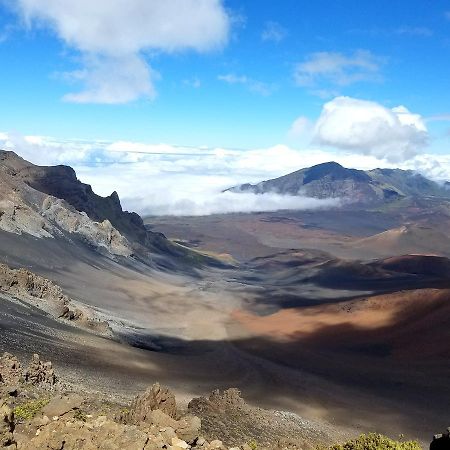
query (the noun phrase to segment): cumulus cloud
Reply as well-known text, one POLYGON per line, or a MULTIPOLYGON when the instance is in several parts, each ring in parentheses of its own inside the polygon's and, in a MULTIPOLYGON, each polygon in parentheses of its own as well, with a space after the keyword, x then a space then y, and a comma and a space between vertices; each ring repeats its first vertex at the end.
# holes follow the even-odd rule
POLYGON ((85 67, 68 75, 86 86, 81 92, 71 93, 66 96, 66 100, 78 102, 121 103, 141 97, 154 97, 154 70, 146 63, 145 55, 152 51, 173 52, 185 50, 193 50, 202 52, 214 49, 225 44, 229 36, 230 20, 221 0, 85 0, 17 0, 16 5, 25 22, 30 26, 35 23, 49 28, 70 47, 81 52, 85 67))
POLYGON ((275 90, 276 86, 261 81, 255 80, 244 75, 238 75, 231 73, 228 74, 220 75, 217 77, 219 81, 222 81, 228 84, 238 84, 246 86, 250 91, 264 96, 268 96, 272 94, 275 90))
POLYGON ((406 107, 400 106, 390 109, 375 102, 362 100, 346 97, 338 97, 324 105, 322 112, 315 125, 314 136, 314 141, 321 145, 329 146, 364 154, 368 154, 391 161, 403 161, 413 157, 427 145, 428 133, 424 121, 420 115, 411 113, 406 107))
POLYGON ((380 69, 383 63, 383 59, 374 55, 369 51, 365 50, 359 50, 351 54, 345 54, 337 52, 319 52, 311 54, 303 62, 296 64, 294 72, 294 78, 297 85, 304 87, 314 87, 324 83, 333 86, 347 86, 362 81, 377 81, 381 79, 380 69))
POLYGON ((287 35, 287 30, 281 25, 278 22, 270 21, 266 22, 265 26, 261 35, 261 39, 264 41, 268 41, 278 43, 285 39, 287 35))

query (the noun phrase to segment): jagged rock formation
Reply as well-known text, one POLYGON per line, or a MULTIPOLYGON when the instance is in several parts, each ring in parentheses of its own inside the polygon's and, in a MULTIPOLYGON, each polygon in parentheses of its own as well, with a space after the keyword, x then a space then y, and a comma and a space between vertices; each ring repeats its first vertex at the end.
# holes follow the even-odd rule
POLYGON ((46 312, 56 318, 70 321, 78 326, 89 329, 89 330, 102 335, 110 335, 111 331, 107 323, 99 320, 95 317, 94 313, 86 308, 81 309, 74 306, 73 302, 68 296, 64 294, 60 286, 47 279, 22 268, 18 269, 12 269, 3 264, 0 264, 0 291, 26 302, 46 312))
POLYGON ((449 190, 413 171, 396 169, 377 169, 366 171, 346 168, 335 162, 328 162, 294 172, 284 176, 254 184, 245 184, 233 187, 227 190, 235 193, 249 192, 257 194, 274 193, 285 195, 299 195, 317 198, 340 198, 347 202, 367 204, 383 202, 388 202, 405 197, 411 196, 426 197, 432 196, 450 198, 449 190))
MULTIPOLYGON (((26 190, 28 198, 42 206, 42 210, 35 211, 40 215, 55 221, 66 231, 79 233, 92 243, 97 241, 89 235, 96 232, 101 236, 103 244, 114 254, 130 255, 133 251, 129 243, 137 243, 151 249, 174 250, 170 242, 160 233, 154 233, 146 229, 142 219, 137 213, 123 212, 117 192, 113 192, 109 197, 101 197, 94 193, 90 185, 84 184, 77 179, 75 171, 71 167, 65 166, 43 167, 34 165, 24 160, 11 151, 0 151, 0 181, 18 187, 15 193, 20 195, 20 191, 26 190), (108 245, 108 235, 113 242, 111 249, 108 245)), ((4 219, 3 228, 15 229, 13 222, 17 222, 18 214, 23 205, 5 198, 3 209, 10 212, 9 216, 4 219)), ((30 226, 26 232, 31 231, 40 235, 53 234, 48 228, 49 223, 43 223, 41 218, 41 226, 30 226)))
POLYGON ((42 362, 38 354, 33 354, 30 364, 25 374, 25 382, 34 385, 46 386, 51 388, 56 384, 57 380, 54 370, 50 361, 46 362, 42 362))
POLYGON ((13 386, 17 385, 20 381, 23 375, 23 371, 20 363, 18 359, 13 355, 9 353, 5 352, 0 358, 0 384, 6 385, 13 386))
POLYGON ((0 229, 11 233, 20 234, 24 233, 41 238, 69 237, 73 236, 96 248, 104 249, 114 255, 130 256, 133 252, 130 242, 111 224, 107 218, 97 221, 89 217, 85 212, 77 209, 62 199, 43 191, 36 189, 39 185, 33 185, 31 173, 39 168, 28 163, 12 152, 0 151, 0 229))
POLYGON ((238 389, 233 388, 221 392, 217 390, 212 392, 208 398, 204 397, 195 398, 188 404, 188 410, 201 418, 203 434, 211 439, 220 439, 228 446, 240 445, 244 442, 252 441, 269 448, 289 448, 312 449, 310 442, 324 440, 324 431, 316 429, 313 425, 293 414, 266 410, 248 405, 242 397, 238 389))
POLYGON ((173 419, 177 419, 177 408, 174 394, 166 387, 162 386, 158 383, 155 383, 143 393, 137 396, 132 402, 130 410, 125 419, 129 423, 137 424, 139 423, 148 421, 151 415, 152 411, 159 410, 168 416, 173 419))
POLYGON ((3 264, 0 264, 0 290, 18 298, 26 300, 57 318, 62 318, 70 320, 76 320, 81 318, 83 314, 79 309, 70 308, 70 298, 64 294, 61 288, 49 280, 33 273, 25 269, 12 269, 3 264))
POLYGON ((26 370, 23 370, 19 360, 14 356, 6 352, 0 357, 0 386, 17 387, 20 382, 23 382, 34 386, 38 386, 44 388, 53 388, 57 382, 57 378, 51 362, 42 362, 38 354, 33 354, 30 363, 26 370))
POLYGON ((5 401, 0 400, 0 448, 12 449, 16 448, 15 444, 15 440, 13 435, 14 429, 14 416, 11 408, 7 405, 5 401))

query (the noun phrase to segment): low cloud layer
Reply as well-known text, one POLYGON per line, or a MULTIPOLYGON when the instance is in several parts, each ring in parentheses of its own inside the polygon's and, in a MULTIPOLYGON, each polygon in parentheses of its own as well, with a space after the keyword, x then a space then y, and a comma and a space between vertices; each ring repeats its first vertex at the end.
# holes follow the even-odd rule
POLYGON ((28 26, 36 25, 50 29, 69 47, 80 52, 83 65, 81 69, 64 75, 83 86, 81 91, 67 94, 64 98, 68 101, 83 103, 123 103, 142 97, 152 98, 155 94, 154 80, 156 73, 147 62, 149 52, 164 52, 169 53, 187 50, 203 52, 223 46, 228 40, 230 25, 230 18, 223 5, 221 0, 94 0, 19 0, 12 3, 28 26))
POLYGON ((63 141, 45 137, 0 133, 0 147, 12 150, 31 162, 42 165, 67 164, 74 167, 80 180, 92 185, 95 192, 104 196, 109 195, 114 189, 118 191, 125 209, 148 215, 204 215, 213 213, 263 211, 286 209, 304 209, 329 208, 337 206, 337 200, 321 200, 272 194, 258 195, 221 192, 229 187, 247 182, 254 183, 283 175, 305 167, 333 160, 347 167, 370 169, 378 167, 414 169, 435 180, 450 180, 450 155, 421 154, 399 164, 370 154, 361 155, 346 151, 335 151, 313 148, 298 150, 282 145, 266 148, 243 151, 220 148, 212 149, 171 146, 167 144, 152 145, 147 143, 120 141, 115 142, 97 141, 63 141))

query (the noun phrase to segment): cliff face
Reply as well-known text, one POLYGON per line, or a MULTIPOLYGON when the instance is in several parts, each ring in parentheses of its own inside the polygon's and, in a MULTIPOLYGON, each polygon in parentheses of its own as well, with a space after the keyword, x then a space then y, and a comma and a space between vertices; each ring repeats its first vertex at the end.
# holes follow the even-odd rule
POLYGON ((12 177, 23 182, 37 191, 66 201, 70 205, 78 211, 86 213, 91 220, 98 222, 109 221, 111 225, 131 241, 136 241, 143 245, 158 244, 162 237, 160 234, 150 232, 146 230, 143 222, 138 214, 123 211, 117 192, 113 192, 109 197, 102 197, 94 193, 91 186, 81 182, 77 179, 75 171, 69 166, 57 166, 43 167, 34 165, 22 159, 12 152, 0 151, 0 165, 6 168, 12 177))
POLYGON ((65 166, 43 167, 34 165, 26 161, 13 152, 0 151, 0 228, 6 231, 19 233, 24 232, 40 237, 50 237, 55 235, 55 225, 60 226, 66 231, 81 234, 90 244, 95 245, 97 239, 99 245, 112 253, 127 256, 135 252, 153 252, 171 256, 186 256, 187 250, 168 241, 163 234, 147 230, 140 216, 133 212, 123 211, 117 192, 113 192, 109 197, 102 197, 94 193, 91 186, 78 180, 75 172, 71 167, 65 166))

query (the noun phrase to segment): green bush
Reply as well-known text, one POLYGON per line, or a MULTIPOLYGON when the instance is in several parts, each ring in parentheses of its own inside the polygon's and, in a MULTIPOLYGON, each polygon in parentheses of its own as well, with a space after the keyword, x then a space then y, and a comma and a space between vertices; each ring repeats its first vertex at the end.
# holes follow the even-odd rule
POLYGON ((36 400, 32 400, 17 406, 13 410, 15 418, 20 421, 25 421, 33 419, 38 413, 41 409, 49 403, 49 399, 38 399, 36 400))
POLYGON ((414 441, 396 441, 382 435, 375 433, 361 434, 358 438, 351 440, 345 443, 332 446, 329 450, 422 450, 418 442, 414 441))

